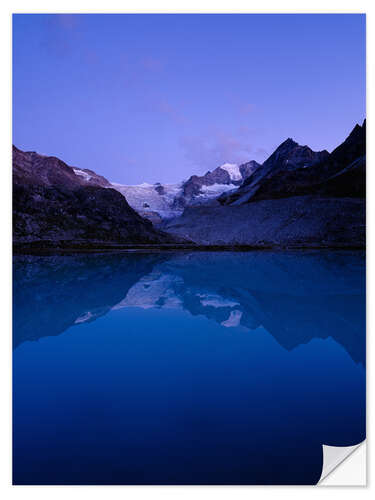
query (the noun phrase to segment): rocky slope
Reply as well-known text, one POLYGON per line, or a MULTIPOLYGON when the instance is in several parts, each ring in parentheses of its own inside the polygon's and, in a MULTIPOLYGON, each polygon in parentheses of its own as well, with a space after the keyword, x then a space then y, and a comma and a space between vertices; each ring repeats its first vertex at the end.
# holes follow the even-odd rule
POLYGON ((81 169, 73 167, 73 170, 75 174, 81 178, 81 181, 83 181, 85 185, 93 185, 110 188, 108 187, 113 187, 111 183, 104 177, 97 174, 93 171, 89 169, 81 169))
POLYGON ((201 245, 235 245, 252 246, 261 248, 278 247, 296 247, 300 248, 319 247, 363 247, 365 243, 365 200, 349 198, 326 198, 309 196, 287 198, 280 200, 264 200, 239 206, 203 206, 186 209, 183 215, 166 223, 165 230, 181 237, 187 238, 201 245))
POLYGON ((361 126, 357 125, 346 140, 330 154, 326 151, 314 152, 306 146, 300 146, 291 139, 287 139, 237 190, 220 196, 218 200, 205 206, 187 208, 181 216, 165 223, 162 227, 176 235, 187 237, 200 244, 231 245, 245 245, 261 247, 277 246, 284 247, 348 247, 352 246, 361 247, 365 245, 365 123, 361 126))
POLYGON ((92 172, 71 168, 58 158, 39 155, 34 152, 24 152, 13 146, 13 241, 16 246, 78 246, 111 244, 156 243, 172 242, 173 238, 155 229, 150 222, 144 219, 129 206, 125 198, 118 191, 104 186, 108 181, 92 172), (90 179, 80 173, 84 172, 90 179))

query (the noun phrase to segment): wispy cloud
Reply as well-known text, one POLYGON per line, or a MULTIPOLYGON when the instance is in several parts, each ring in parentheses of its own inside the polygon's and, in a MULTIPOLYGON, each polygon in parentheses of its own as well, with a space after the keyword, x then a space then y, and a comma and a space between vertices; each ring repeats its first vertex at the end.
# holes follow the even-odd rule
POLYGON ((247 115, 254 112, 256 108, 257 107, 253 104, 251 103, 244 103, 242 104, 241 104, 239 109, 241 114, 246 115, 247 115))
POLYGON ((44 33, 44 38, 42 42, 42 47, 46 50, 53 53, 55 57, 61 58, 70 55, 74 52, 74 48, 78 46, 78 42, 81 38, 82 32, 78 29, 79 25, 79 16, 74 14, 45 14, 46 29, 44 33))
POLYGON ((158 58, 154 57, 146 57, 140 61, 140 65, 145 69, 148 71, 153 72, 158 72, 162 70, 165 66, 164 61, 158 58))
POLYGON ((184 152, 185 157, 194 167, 199 168, 203 171, 211 170, 226 162, 231 162, 240 164, 252 160, 263 162, 268 155, 268 151, 262 147, 255 146, 258 142, 261 131, 254 127, 240 126, 231 130, 226 130, 217 128, 213 128, 200 135, 187 135, 181 138, 180 144, 184 152))
POLYGON ((181 110, 183 106, 178 106, 174 105, 166 99, 164 98, 157 103, 157 108, 160 112, 168 117, 178 125, 182 125, 187 123, 187 119, 181 110))
POLYGON ((268 154, 269 154, 267 149, 260 147, 258 148, 256 148, 255 153, 256 155, 265 156, 268 154))
POLYGON ((72 30, 76 28, 78 24, 78 21, 79 15, 75 14, 56 14, 55 20, 63 29, 72 30))
POLYGON ((181 145, 184 151, 186 159, 196 166, 201 168, 210 169, 214 168, 226 162, 230 162, 241 163, 250 160, 253 147, 249 138, 245 137, 239 132, 235 134, 220 130, 215 130, 200 136, 186 136, 181 139, 181 145))

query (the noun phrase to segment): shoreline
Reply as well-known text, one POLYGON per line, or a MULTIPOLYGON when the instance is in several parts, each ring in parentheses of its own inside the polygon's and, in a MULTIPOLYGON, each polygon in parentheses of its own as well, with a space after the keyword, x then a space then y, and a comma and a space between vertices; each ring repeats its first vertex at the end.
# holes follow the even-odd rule
POLYGON ((261 251, 320 250, 335 250, 362 251, 366 252, 366 246, 360 245, 304 245, 300 244, 292 245, 207 245, 181 244, 165 244, 157 245, 145 244, 123 245, 77 245, 57 247, 15 244, 13 247, 12 255, 56 255, 88 253, 155 253, 174 252, 178 251, 185 252, 244 252, 261 251))

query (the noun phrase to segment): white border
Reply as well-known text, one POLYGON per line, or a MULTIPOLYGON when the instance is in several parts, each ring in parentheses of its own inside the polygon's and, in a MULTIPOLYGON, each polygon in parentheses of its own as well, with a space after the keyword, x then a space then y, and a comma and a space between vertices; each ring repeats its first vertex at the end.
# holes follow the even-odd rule
POLYGON ((325 469, 324 464, 323 467, 322 476, 318 483, 318 486, 366 486, 366 441, 364 441, 358 445, 346 447, 345 453, 346 457, 343 458, 342 452, 340 459, 335 463, 331 464, 325 469))
MULTIPOLYGON (((10 338, 11 318, 11 183, 11 126, 11 12, 18 12, 169 12, 284 13, 312 13, 367 12, 367 128, 368 138, 373 137, 372 118, 375 114, 371 90, 375 88, 374 61, 374 45, 375 33, 373 1, 286 1, 267 1, 257 2, 233 0, 229 1, 217 0, 181 0, 177 2, 161 0, 131 2, 107 0, 102 2, 96 0, 84 1, 77 0, 53 1, 3 1, 0 8, 0 45, 3 72, 1 80, 1 153, 2 157, 0 183, 1 242, 0 247, 2 328, 0 334, 1 343, 0 352, 0 377, 3 405, 0 414, 0 441, 1 445, 0 468, 0 493, 3 498, 27 498, 32 500, 78 498, 86 495, 92 499, 104 497, 134 499, 152 498, 157 499, 193 498, 197 500, 211 498, 219 499, 256 497, 261 499, 273 494, 290 499, 296 498, 337 494, 344 499, 371 494, 371 472, 368 476, 369 487, 365 488, 334 487, 335 493, 332 488, 255 486, 159 487, 126 486, 66 487, 11 487, 11 385, 11 342, 10 338)), ((374 342, 371 342, 375 315, 369 306, 375 274, 372 262, 373 236, 372 225, 374 218, 375 202, 371 193, 375 193, 371 140, 368 140, 367 160, 368 190, 367 224, 368 228, 368 298, 367 374, 368 386, 373 387, 371 362, 374 342)), ((369 424, 373 413, 373 399, 368 390, 367 420, 369 424)), ((371 464, 371 430, 368 425, 367 434, 369 463, 371 464)))
MULTIPOLYGON (((358 481, 358 470, 353 470, 350 466, 351 462, 350 458, 355 452, 357 450, 365 445, 365 441, 360 442, 362 443, 350 446, 336 446, 322 445, 323 451, 323 464, 321 476, 318 482, 318 485, 323 485, 328 483, 331 485, 340 486, 344 483, 335 481, 335 477, 337 478, 338 469, 346 468, 346 478, 345 485, 359 485, 366 486, 366 479, 362 483, 358 481)), ((362 455, 363 461, 360 465, 360 475, 366 477, 366 454, 362 455)), ((339 481, 342 480, 339 473, 339 481)))

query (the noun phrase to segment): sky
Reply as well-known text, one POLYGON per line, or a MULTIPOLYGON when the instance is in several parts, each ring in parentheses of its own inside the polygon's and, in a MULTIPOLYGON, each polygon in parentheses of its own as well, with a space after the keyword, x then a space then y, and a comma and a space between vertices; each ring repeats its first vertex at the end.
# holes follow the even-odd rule
POLYGON ((253 159, 261 163, 288 137, 315 150, 332 150, 344 140, 356 123, 362 123, 366 113, 365 93, 366 89, 365 16, 358 14, 249 14, 207 15, 53 14, 15 14, 13 18, 13 143, 21 149, 59 157, 71 166, 91 169, 113 181, 125 184, 178 182, 194 174, 200 175, 226 162, 242 163, 253 159))

